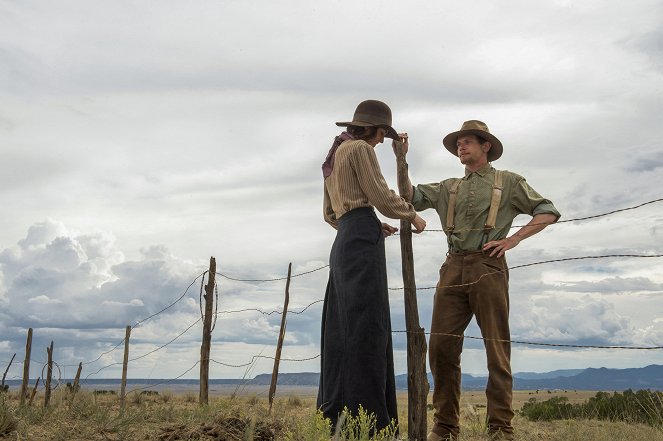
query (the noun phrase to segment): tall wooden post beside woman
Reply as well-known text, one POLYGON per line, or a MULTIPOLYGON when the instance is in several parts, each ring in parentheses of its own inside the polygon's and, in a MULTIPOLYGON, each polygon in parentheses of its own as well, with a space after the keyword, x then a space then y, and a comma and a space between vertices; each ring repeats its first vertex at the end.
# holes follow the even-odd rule
POLYGON ((392 126, 392 112, 384 102, 369 99, 357 105, 352 121, 335 123, 347 129, 336 138, 322 167, 324 178, 324 220, 338 231, 330 255, 330 271, 322 315, 321 352, 321 371, 317 405, 334 426, 345 407, 355 416, 360 406, 376 416, 378 430, 398 421, 396 398, 390 314, 384 242, 384 238, 396 232, 397 228, 381 222, 376 215, 375 209, 388 218, 406 220, 412 223, 416 232, 421 232, 426 224, 411 205, 389 188, 381 172, 374 148, 387 138, 400 139, 392 126))

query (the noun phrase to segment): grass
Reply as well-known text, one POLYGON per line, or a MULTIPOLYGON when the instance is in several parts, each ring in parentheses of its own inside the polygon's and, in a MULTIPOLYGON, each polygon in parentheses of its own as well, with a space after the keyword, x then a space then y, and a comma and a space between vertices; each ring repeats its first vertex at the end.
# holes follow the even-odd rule
MULTIPOLYGON (((72 403, 70 391, 56 390, 51 400, 51 406, 43 409, 43 396, 37 396, 32 407, 19 408, 17 394, 3 394, 0 398, 0 439, 92 441, 151 440, 165 441, 181 439, 211 440, 215 439, 242 440, 329 441, 331 437, 329 422, 316 412, 314 396, 289 391, 277 396, 270 415, 268 401, 264 395, 224 396, 211 396, 209 406, 199 407, 196 395, 191 393, 134 394, 141 398, 127 397, 124 410, 120 411, 118 394, 96 394, 81 389, 72 403)), ((514 419, 517 440, 568 441, 578 440, 589 441, 621 440, 628 441, 663 439, 663 429, 632 421, 598 420, 590 414, 580 415, 580 419, 531 421, 522 413, 514 419)), ((465 392, 461 402, 461 441, 488 441, 485 424, 485 395, 481 392, 465 392)), ((533 398, 539 403, 553 398, 557 402, 575 405, 587 402, 596 394, 589 392, 518 392, 514 392, 514 407, 519 409, 533 398)), ((349 419, 334 439, 360 441, 367 440, 372 424, 371 416, 364 414, 349 419)), ((399 397, 400 439, 404 440, 407 434, 407 396, 400 392, 399 397)), ((374 439, 393 440, 393 428, 374 439)), ((429 411, 429 428, 432 423, 432 411, 429 411)), ((645 396, 641 394, 638 399, 644 400, 645 396)))

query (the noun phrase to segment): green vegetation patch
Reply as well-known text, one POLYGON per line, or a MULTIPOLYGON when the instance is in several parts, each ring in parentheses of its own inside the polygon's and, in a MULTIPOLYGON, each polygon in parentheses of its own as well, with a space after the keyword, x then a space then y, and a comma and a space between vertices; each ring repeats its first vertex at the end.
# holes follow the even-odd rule
POLYGON ((658 391, 642 390, 635 392, 629 389, 621 393, 616 392, 612 394, 605 392, 599 392, 584 403, 570 404, 567 397, 556 397, 539 403, 534 397, 525 403, 519 413, 531 421, 548 421, 566 419, 595 419, 611 421, 623 421, 627 423, 640 423, 659 428, 663 428, 663 393, 658 391))

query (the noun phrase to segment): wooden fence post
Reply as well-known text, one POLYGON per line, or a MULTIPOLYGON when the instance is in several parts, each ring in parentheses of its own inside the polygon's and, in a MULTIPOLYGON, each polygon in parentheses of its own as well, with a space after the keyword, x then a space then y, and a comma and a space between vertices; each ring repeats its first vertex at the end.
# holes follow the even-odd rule
POLYGON ((32 328, 29 328, 27 337, 25 357, 22 382, 20 394, 20 406, 24 406, 28 388, 29 378, 31 350, 33 330, 32 328))
POLYGON ((80 376, 82 371, 82 362, 80 362, 77 371, 72 388, 71 392, 71 396, 70 400, 69 405, 72 406, 76 395, 78 391, 79 387, 80 376))
POLYGON ((81 376, 82 368, 82 362, 80 362, 77 371, 72 388, 73 392, 72 401, 79 388, 80 376, 81 376))
POLYGON ((214 295, 216 267, 216 262, 214 257, 210 257, 210 265, 208 273, 208 283, 205 287, 205 292, 204 296, 205 302, 205 310, 203 324, 203 332, 201 348, 200 371, 200 382, 199 405, 208 405, 209 377, 209 361, 211 346, 211 335, 214 295))
POLYGON ((32 391, 29 399, 28 406, 32 406, 33 400, 37 392, 37 390, 41 377, 38 377, 36 381, 35 385, 32 391))
POLYGON ((120 406, 123 410, 125 403, 125 396, 126 388, 127 374, 129 351, 129 343, 131 331, 131 326, 127 326, 125 331, 124 354, 123 364, 121 385, 120 400, 120 406))
MULTIPOLYGON (((414 441, 425 441, 427 436, 427 408, 426 404, 429 387, 426 370, 426 352, 427 348, 424 329, 420 327, 419 321, 414 270, 411 223, 407 221, 401 221, 400 237, 402 260, 402 269, 404 288, 404 301, 407 336, 408 393, 408 439, 414 441)), ((402 196, 408 193, 407 165, 402 143, 397 141, 396 146, 397 167, 399 192, 402 196)))
POLYGON ((277 384, 279 366, 286 327, 286 318, 289 301, 289 289, 291 278, 291 263, 289 263, 287 281, 285 291, 285 300, 282 315, 281 325, 277 345, 272 376, 271 381, 268 398, 269 402, 269 413, 271 413, 274 398, 277 384))
POLYGON ((1 387, 0 388, 0 392, 4 391, 5 385, 5 379, 8 372, 11 366, 16 355, 16 353, 14 353, 4 373, 2 377, 1 387))
POLYGON ((51 394, 52 367, 53 363, 52 354, 53 356, 53 341, 51 341, 50 347, 47 347, 48 360, 47 363, 47 375, 46 377, 45 388, 44 407, 47 407, 49 405, 51 394))

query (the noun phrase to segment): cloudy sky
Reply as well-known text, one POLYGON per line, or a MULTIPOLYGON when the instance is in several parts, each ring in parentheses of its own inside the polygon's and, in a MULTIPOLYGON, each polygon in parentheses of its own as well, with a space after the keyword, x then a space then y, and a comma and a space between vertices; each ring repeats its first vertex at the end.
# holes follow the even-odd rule
MULTIPOLYGON (((333 122, 350 118, 358 102, 378 98, 392 106, 395 129, 411 134, 410 172, 414 182, 433 182, 462 174, 461 164, 442 147, 441 139, 469 119, 483 119, 506 146, 504 155, 494 166, 523 174, 534 188, 555 202, 565 219, 590 216, 662 198, 663 6, 659 0, 617 1, 324 1, 102 1, 0 1, 0 369, 4 371, 13 353, 23 359, 27 329, 34 328, 32 375, 39 376, 49 342, 55 341, 55 359, 70 378, 79 362, 85 362, 84 377, 119 377, 124 328, 154 314, 183 296, 180 302, 132 330, 130 378, 174 378, 193 366, 200 355, 200 276, 215 255, 219 272, 240 279, 283 278, 291 261, 296 275, 326 265, 335 232, 322 221, 322 182, 320 166, 338 129, 333 122), (164 349, 147 354, 183 334, 164 349)), ((513 339, 536 342, 590 345, 663 346, 663 269, 661 258, 609 258, 552 263, 511 270, 511 326, 513 339)), ((663 254, 663 202, 596 219, 552 226, 507 254, 511 266, 546 260, 610 254, 663 254)), ((219 315, 213 337, 212 359, 240 366, 256 355, 273 356, 281 316, 250 311, 219 315)), ((574 350, 513 345, 513 371, 545 371, 564 368, 606 367, 621 368, 663 364, 663 351, 574 350)), ((238 282, 219 277, 219 312, 253 308, 269 311, 282 308, 285 282, 238 282)), ((300 314, 289 316, 284 358, 308 358, 319 354, 320 302, 300 314)), ((435 285, 446 247, 442 233, 430 231, 414 238, 417 285, 423 288, 435 285)), ((290 310, 297 311, 324 297, 327 269, 292 279, 290 310)), ((462 367, 466 373, 486 373, 481 342, 466 341, 462 367)), ((402 287, 398 238, 387 239, 389 286, 402 287)), ((376 147, 386 180, 395 188, 395 162, 388 144, 376 147)), ((390 290, 393 329, 404 330, 402 291, 390 290)), ((418 296, 422 326, 429 329, 433 290, 421 289, 418 296)), ((405 336, 395 333, 396 373, 406 372, 405 336)), ((212 377, 239 378, 247 370, 211 363, 212 377)), ((283 372, 319 371, 319 361, 280 363, 283 372)), ((260 358, 247 374, 271 373, 271 360, 260 358)), ((425 212, 430 229, 441 228, 436 212, 425 212)), ((7 378, 17 378, 23 368, 15 362, 7 378)), ((466 335, 480 335, 473 323, 466 335)), ((184 377, 197 377, 197 366, 184 377)))

